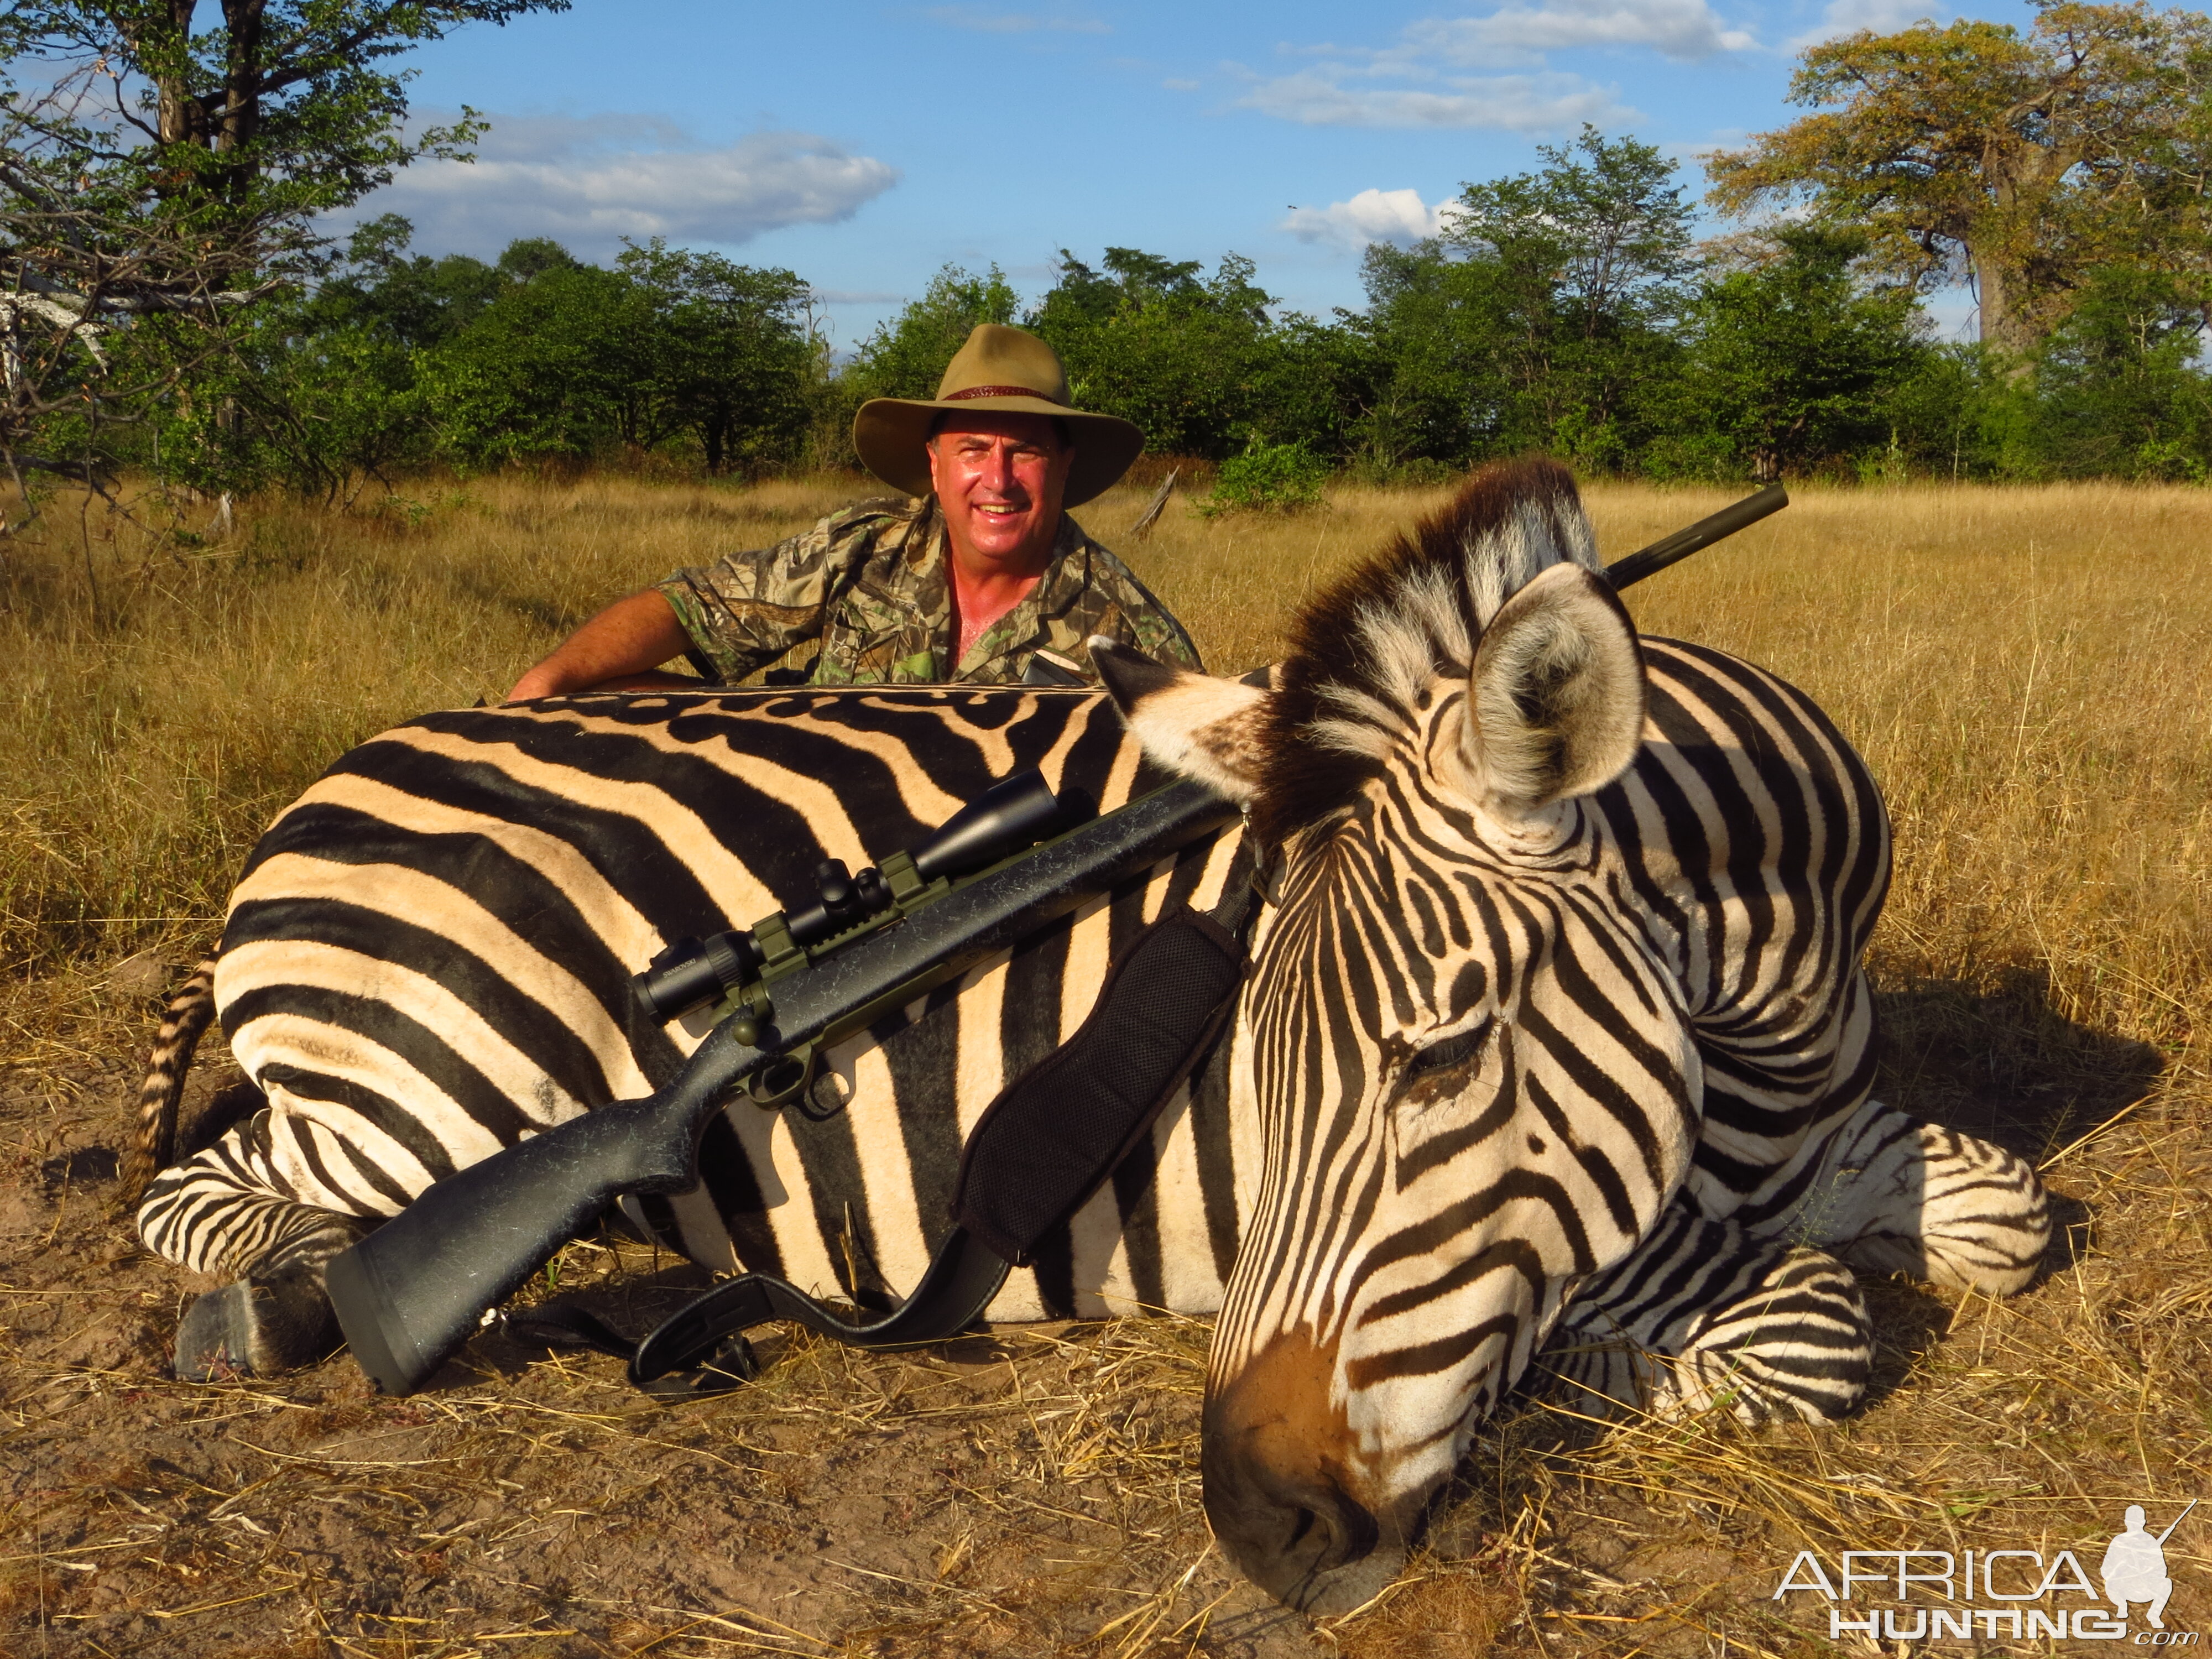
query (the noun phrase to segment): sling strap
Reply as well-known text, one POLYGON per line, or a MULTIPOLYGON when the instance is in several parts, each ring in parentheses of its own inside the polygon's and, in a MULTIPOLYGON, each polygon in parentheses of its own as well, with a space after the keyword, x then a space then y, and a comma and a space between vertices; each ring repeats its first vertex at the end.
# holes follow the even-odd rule
POLYGON ((1012 1266, 1030 1266, 1039 1241, 1082 1206, 1138 1145, 1222 1028, 1246 969, 1243 944, 1213 917, 1182 908, 1144 930, 1111 965, 1090 1013, 1074 1036, 1024 1073, 987 1108, 965 1142, 951 1206, 953 1220, 1012 1266))
POLYGON ((663 1400, 723 1392, 752 1379, 759 1370, 743 1333, 759 1323, 787 1320, 853 1346, 878 1351, 944 1342, 970 1328, 997 1295, 1012 1266, 1029 1266, 1038 1242, 1087 1202, 1137 1146, 1223 1029, 1247 968, 1243 935, 1255 887, 1249 848, 1239 848, 1222 902, 1208 914, 1180 908, 1142 931, 1110 967, 1094 1006, 1074 1036, 1007 1086, 984 1112, 966 1141, 951 1201, 951 1225, 910 1297, 884 1316, 863 1324, 843 1320, 812 1297, 775 1275, 748 1272, 722 1283, 686 1304, 641 1341, 632 1342, 582 1309, 559 1304, 511 1314, 504 1322, 510 1336, 555 1346, 593 1348, 628 1360, 630 1381, 663 1400))

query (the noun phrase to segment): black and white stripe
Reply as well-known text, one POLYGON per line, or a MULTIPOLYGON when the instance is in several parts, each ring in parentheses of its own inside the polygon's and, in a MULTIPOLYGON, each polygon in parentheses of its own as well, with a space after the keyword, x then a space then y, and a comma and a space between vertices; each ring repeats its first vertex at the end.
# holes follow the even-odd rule
MULTIPOLYGON (((538 1129, 665 1081, 704 1032, 656 1024, 635 1006, 628 980, 668 939, 738 926, 808 897, 811 869, 826 857, 858 866, 912 842, 998 778, 1026 765, 1111 807, 1156 782, 1109 702, 1095 694, 896 690, 600 697, 431 715, 353 750, 276 822, 254 852, 234 897, 215 975, 215 999, 238 1060, 270 1098, 267 1113, 153 1184, 140 1216, 149 1245, 201 1272, 246 1273, 273 1242, 307 1226, 298 1210, 372 1219, 392 1214, 430 1182, 538 1129)), ((638 1205, 639 1218, 693 1259, 718 1268, 753 1267, 867 1304, 912 1285, 944 1231, 960 1143, 984 1104, 1081 1023, 1112 955, 1168 905, 1217 902, 1238 843, 1234 834, 1203 844, 827 1054, 803 1121, 736 1103, 708 1131, 700 1192, 638 1205)), ((1094 1316, 1144 1307, 1211 1311, 1235 1253, 1233 1164, 1218 1067, 1190 1085, 1155 1127, 1152 1163, 1132 1163, 1001 1293, 994 1317, 1094 1316)))

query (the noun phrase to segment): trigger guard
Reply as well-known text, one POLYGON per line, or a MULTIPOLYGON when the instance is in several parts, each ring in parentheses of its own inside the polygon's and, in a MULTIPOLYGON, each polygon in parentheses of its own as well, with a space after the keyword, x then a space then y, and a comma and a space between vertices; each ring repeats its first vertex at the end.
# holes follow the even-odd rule
POLYGON ((749 1076, 743 1085, 749 1099, 763 1110, 776 1110, 791 1102, 811 1085, 817 1066, 816 1045, 808 1043, 775 1060, 749 1076))

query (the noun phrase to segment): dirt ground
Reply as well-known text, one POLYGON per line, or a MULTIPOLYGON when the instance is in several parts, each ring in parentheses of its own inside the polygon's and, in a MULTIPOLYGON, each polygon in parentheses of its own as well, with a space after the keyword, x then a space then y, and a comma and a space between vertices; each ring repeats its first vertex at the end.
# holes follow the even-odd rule
MULTIPOLYGON (((1191 1461, 1205 1331, 1166 1325, 1052 1328, 884 1359, 771 1338, 760 1346, 769 1380, 743 1397, 665 1408, 629 1389, 611 1358, 550 1359, 487 1334, 416 1399, 381 1399, 344 1355, 305 1374, 246 1385, 184 1385, 162 1374, 176 1320, 191 1294, 213 1286, 149 1256, 109 1211, 130 1066, 16 1077, 0 1100, 0 1273, 7 1338, 2 1641, 14 1652, 155 1655, 567 1653, 1033 1651, 1104 1636, 1145 1638, 1204 1606, 1219 1652, 1259 1656, 1310 1652, 1305 1624, 1240 1583, 1207 1548, 1191 1461)), ((621 1326, 641 1332, 706 1276, 639 1249, 579 1243, 557 1261, 550 1279, 621 1326)), ((187 1110, 237 1076, 201 1067, 187 1110)))
MULTIPOLYGON (((2197 1205, 2212 1169, 2198 1092, 2161 1079, 2157 1054, 2065 1026, 2023 981, 1988 992, 1943 986, 1885 997, 1888 1098, 2053 1151, 2119 1111, 2123 1121, 2057 1160, 2065 1236, 2044 1285, 2005 1305, 1872 1284, 1884 1346, 1875 1400, 1845 1426, 1746 1433, 1723 1421, 1642 1428, 1559 1450, 1557 1418, 1524 1407, 1485 1433, 1401 1587, 1360 1614, 1319 1625, 1273 1606, 1209 1550, 1196 1474, 1204 1326, 1158 1319, 1012 1331, 907 1357, 861 1357, 806 1339, 763 1342, 764 1378, 738 1395, 668 1409, 629 1391, 611 1358, 544 1358, 487 1333, 420 1396, 380 1399, 346 1357, 274 1382, 189 1386, 164 1375, 175 1319, 204 1283, 147 1255, 109 1208, 135 1059, 21 1067, 0 1074, 0 1644, 9 1656, 546 1656, 1196 1654, 1264 1659, 1309 1655, 1796 1656, 1876 1651, 1856 1637, 1830 1642, 1824 1601, 1771 1595, 1796 1549, 2074 1547, 2091 1570, 2125 1502, 2154 1500, 2157 1527, 2205 1486, 2208 1277, 2197 1205), (2100 1243, 2155 1225, 2166 1261, 2147 1263, 2100 1243)), ((700 1276, 632 1247, 578 1243, 542 1284, 637 1332, 700 1276)), ((2202 1539, 2173 1540, 2173 1630, 2212 1624, 2202 1539)), ((2051 1651, 2003 1639, 1882 1644, 1883 1654, 2051 1651)), ((236 1078, 216 1062, 195 1073, 188 1112, 236 1078)))

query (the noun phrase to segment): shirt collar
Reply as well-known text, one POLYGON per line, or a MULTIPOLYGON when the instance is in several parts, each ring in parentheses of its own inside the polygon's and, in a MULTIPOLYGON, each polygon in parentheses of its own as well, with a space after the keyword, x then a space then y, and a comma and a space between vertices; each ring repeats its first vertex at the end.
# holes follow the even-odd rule
MULTIPOLYGON (((987 630, 977 643, 994 642, 994 647, 987 654, 953 665, 954 680, 1048 640, 1047 621, 1066 613, 1082 596, 1089 577, 1089 538, 1064 510, 1048 565, 1030 592, 987 630)), ((944 551, 949 557, 949 541, 944 551)))

